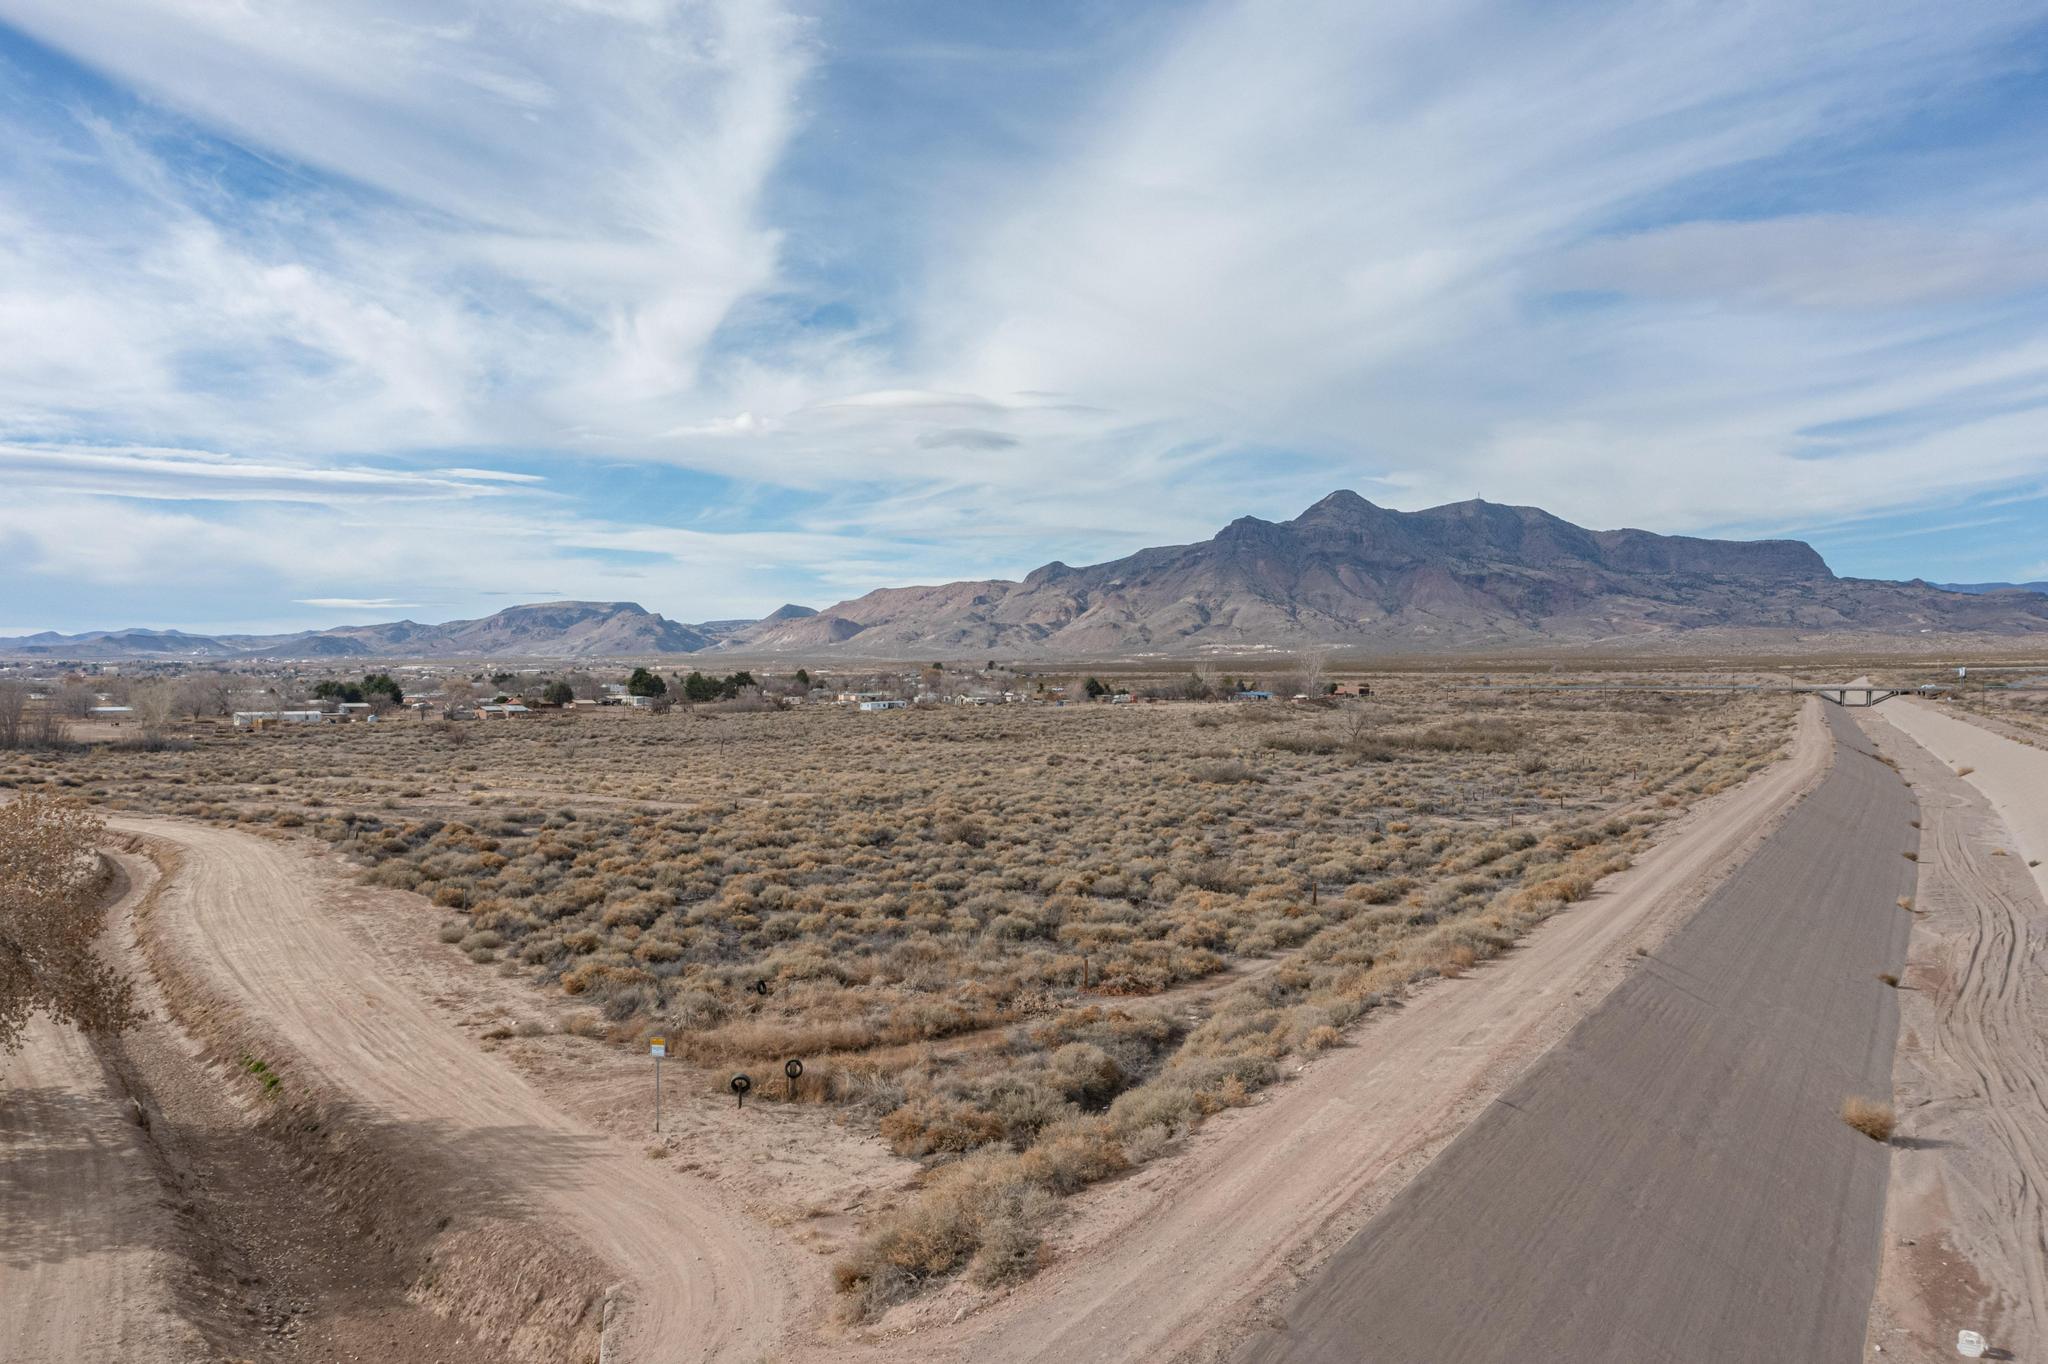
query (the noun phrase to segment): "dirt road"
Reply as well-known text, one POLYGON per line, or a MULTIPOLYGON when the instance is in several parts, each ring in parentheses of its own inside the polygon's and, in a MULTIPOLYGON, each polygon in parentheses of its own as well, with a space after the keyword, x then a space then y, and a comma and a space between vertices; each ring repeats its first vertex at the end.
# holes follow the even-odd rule
POLYGON ((1325 1054, 1260 1104, 1214 1117, 1186 1152, 1079 1200, 1053 1266, 1017 1293, 987 1306, 943 1294, 872 1350, 840 1341, 805 1358, 971 1361, 975 1364, 1219 1358, 1273 1295, 1284 1292, 1379 1208, 1498 1093, 1626 975, 1632 945, 1655 942, 1694 909, 1825 771, 1830 745, 1816 702, 1804 715, 1792 756, 1742 787, 1702 803, 1629 870, 1605 882, 1597 896, 1539 927, 1522 947, 1458 980, 1435 983, 1361 1027, 1350 1045, 1325 1054))
POLYGON ((2030 864, 2043 895, 2048 897, 2048 751, 2023 744, 1918 700, 1905 700, 1883 707, 1885 720, 1953 769, 1973 768, 1966 778, 1986 798, 1996 815, 2011 833, 2023 860, 2030 864))
POLYGON ((608 1339, 609 1359, 627 1364, 772 1356, 804 1294, 784 1253, 699 1180, 667 1169, 561 1113, 500 1058, 487 1053, 399 983, 376 946, 355 934, 344 916, 322 910, 327 878, 308 853, 239 832, 153 819, 121 818, 113 826, 177 845, 183 866, 158 903, 155 929, 183 966, 217 981, 258 1030, 279 1043, 281 1083, 300 1083, 302 1068, 351 1099, 368 1121, 466 1175, 463 1196, 572 1235, 603 1257, 627 1286, 624 1306, 608 1339))
POLYGON ((1895 1079, 1902 1124, 1887 1212, 1886 1254, 1869 1338, 1891 1358, 1951 1359, 1957 1329, 1973 1328, 2018 1359, 2035 1359, 2048 1352, 2048 1062, 2048 902, 2018 854, 2012 833, 1980 790, 2032 790, 2031 811, 2048 808, 2048 752, 1993 735, 1993 744, 1950 730, 1940 714, 1893 703, 1865 716, 1864 726, 1897 759, 1920 793, 1923 825, 1914 929, 1899 997, 1903 1013, 1895 1079), (1982 766, 1966 780, 1953 774, 1964 751, 1982 766), (1944 750, 1937 758, 1906 735, 1921 730, 1944 750))
POLYGON ((1537 1360, 1843 1364, 1860 1358, 1877 1267, 1890 1151, 1842 1124, 1837 1109, 1847 1094, 1889 1096, 1898 1004, 1877 974, 1900 969, 1909 918, 1893 901, 1913 889, 1914 797, 1841 711, 1829 712, 1838 756, 1826 779, 1678 933, 1477 1120, 1287 1306, 1283 1328, 1259 1334, 1237 1355, 1241 1361, 1518 1361, 1537 1360))
MULTIPOLYGON (((30 1025, 22 1051, 0 1062, 0 1360, 7 1364, 72 1364, 93 1359, 152 1364, 205 1357, 200 1339, 172 1310, 170 1231, 138 1129, 129 1121, 90 1044, 75 1030, 38 1019, 30 1025)), ((144 884, 126 883, 115 914, 147 890, 144 884)))

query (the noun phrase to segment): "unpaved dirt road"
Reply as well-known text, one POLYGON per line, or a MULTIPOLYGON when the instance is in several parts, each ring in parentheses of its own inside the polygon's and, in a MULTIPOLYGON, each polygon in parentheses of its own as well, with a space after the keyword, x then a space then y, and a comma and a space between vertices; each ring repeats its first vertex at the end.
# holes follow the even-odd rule
POLYGON ((2043 895, 2048 897, 2048 751, 2022 744, 1921 701, 1907 699, 1884 707, 1884 719, 1953 769, 1974 768, 1965 779, 1982 793, 2016 841, 2019 854, 2030 864, 2043 895))
POLYGON ((1897 996, 1876 977, 1902 965, 1909 919, 1894 899, 1913 890, 1914 796, 1841 711, 1829 711, 1838 756, 1826 779, 1678 933, 1474 1123, 1287 1306, 1283 1326, 1252 1338, 1239 1360, 1507 1363, 1535 1360, 1841 1364, 1860 1359, 1879 1255, 1890 1151, 1841 1123, 1838 1106, 1848 1094, 1890 1095, 1897 996))
POLYGON ((1684 816, 1633 868, 1603 883, 1598 895, 1538 927, 1526 945, 1460 979, 1431 984, 1402 1006, 1374 1015, 1345 1047, 1325 1054, 1258 1105, 1214 1117, 1185 1152, 1075 1201, 1077 1212, 1052 1267, 1016 1293, 953 1323, 951 1316, 971 1304, 943 1295, 921 1309, 915 1335, 902 1328, 865 1347, 848 1339, 805 1354, 804 1358, 958 1361, 962 1364, 1065 1364, 1073 1360, 1148 1361, 1218 1358, 1243 1332, 1270 1293, 1283 1292, 1383 1204, 1511 1080, 1627 974, 1633 944, 1656 941, 1711 892, 1826 769, 1830 744, 1815 701, 1805 712, 1791 758, 1684 816))
POLYGON ((375 946, 355 935, 345 918, 322 907, 326 876, 307 853, 241 832, 154 819, 119 818, 113 827, 175 844, 183 862, 155 910, 157 929, 185 967, 216 979, 260 1031, 284 1044, 295 1067, 310 1067, 324 1084, 351 1097, 367 1117, 467 1169, 500 1207, 507 1203, 576 1238, 605 1258, 627 1286, 624 1309, 608 1340, 609 1359, 623 1363, 771 1358, 806 1296, 784 1252, 700 1181, 664 1168, 557 1110, 500 1058, 487 1053, 394 979, 375 946))
MULTIPOLYGON (((103 1359, 158 1364, 206 1357, 199 1336, 173 1312, 169 1221, 158 1205, 159 1191, 137 1128, 129 1121, 90 1044, 77 1031, 39 1018, 30 1025, 22 1051, 0 1062, 0 1360, 7 1364, 72 1364, 103 1359)), ((130 881, 111 913, 118 914, 148 888, 130 881)))
POLYGON ((1895 1077, 1902 1126, 1888 1206, 1885 1260, 1869 1339, 1890 1357, 1918 1360, 1951 1359, 1957 1330, 1975 1329, 2019 1360, 2048 1354, 2048 979, 2048 902, 2019 856, 2014 836, 1978 787, 2032 796, 2024 805, 2037 815, 2048 811, 2048 753, 1993 734, 1991 745, 1947 727, 1958 722, 1918 707, 1892 704, 1864 716, 1863 726, 1897 759, 1920 793, 1923 825, 1913 934, 1901 992, 1902 1022, 1895 1077), (1968 779, 1953 774, 1964 752, 1982 765, 1968 779), (1943 749, 1937 757, 1907 735, 1922 730, 1943 749))

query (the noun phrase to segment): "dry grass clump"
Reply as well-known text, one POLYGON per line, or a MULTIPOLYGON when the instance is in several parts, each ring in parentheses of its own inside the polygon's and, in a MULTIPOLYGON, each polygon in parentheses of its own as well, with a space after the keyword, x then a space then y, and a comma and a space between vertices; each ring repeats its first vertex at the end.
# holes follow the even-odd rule
POLYGON ((1861 1096, 1848 1096, 1842 1102, 1840 1115, 1843 1122, 1875 1141, 1889 1142, 1896 1127, 1896 1114, 1891 1104, 1861 1096))
POLYGON ((949 708, 875 715, 838 711, 562 715, 489 727, 399 723, 258 736, 208 731, 189 752, 26 756, 11 781, 81 786, 106 803, 271 828, 290 814, 378 884, 425 897, 447 945, 491 969, 519 973, 572 1008, 564 1029, 624 1042, 659 1031, 712 1093, 743 1068, 778 1102, 785 1058, 807 1063, 794 1100, 828 1106, 928 1170, 918 1194, 875 1220, 839 1272, 850 1303, 866 1314, 952 1273, 995 1284, 1031 1272, 1054 1199, 1173 1148, 1210 1113, 1252 1102, 1292 1058, 1339 1045, 1350 1025, 1419 982, 1475 971, 1627 862, 1671 812, 1740 781, 1781 749, 1794 709, 1779 698, 1475 693, 1400 678, 1376 680, 1373 700, 1315 707, 1274 704, 949 708))
POLYGON ((1194 764, 1188 771, 1194 781, 1210 783, 1229 783, 1260 782, 1265 779, 1254 769, 1244 762, 1233 760, 1213 760, 1194 764))

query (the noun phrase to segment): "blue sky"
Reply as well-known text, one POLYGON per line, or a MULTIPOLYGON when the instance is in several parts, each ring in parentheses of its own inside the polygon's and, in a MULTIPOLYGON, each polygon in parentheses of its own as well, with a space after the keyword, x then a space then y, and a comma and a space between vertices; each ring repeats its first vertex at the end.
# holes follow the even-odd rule
POLYGON ((551 595, 635 600, 680 620, 744 616, 908 582, 1005 575, 1206 536, 1239 514, 1286 518, 1337 486, 1404 509, 1483 494, 1602 527, 1809 538, 1840 573, 1973 581, 2048 576, 2048 4, 1262 4, 674 3, 670 0, 0 1, 0 633, 140 624, 223 630, 468 615, 551 595))

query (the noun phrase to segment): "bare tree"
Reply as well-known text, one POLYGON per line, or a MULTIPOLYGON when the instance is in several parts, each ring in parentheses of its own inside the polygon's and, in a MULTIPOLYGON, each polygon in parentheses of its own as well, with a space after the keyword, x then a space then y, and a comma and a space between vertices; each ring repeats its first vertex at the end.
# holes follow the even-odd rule
POLYGON ((1312 697, 1321 696, 1326 689, 1329 653, 1324 649, 1315 647, 1303 651, 1299 656, 1298 667, 1303 683, 1302 691, 1312 697))
POLYGON ((154 738, 162 735, 176 709, 178 696, 176 690, 168 681, 133 687, 130 694, 130 705, 146 736, 154 738))
POLYGON ((450 677, 446 682, 444 688, 442 711, 444 719, 455 719, 461 708, 471 705, 475 699, 476 691, 474 684, 469 681, 450 677))
POLYGON ((29 689, 25 684, 10 680, 0 682, 0 750, 12 750, 22 747, 25 730, 24 725, 29 689))
POLYGON ((176 694, 176 710, 194 719, 227 715, 230 711, 233 689, 231 679, 219 673, 202 673, 188 676, 178 684, 176 694))
POLYGON ((81 683, 72 683, 64 686, 56 695, 53 704, 58 713, 68 718, 79 719, 88 716, 97 702, 97 698, 91 689, 81 683))
POLYGON ((101 926, 99 859, 95 851, 103 830, 102 820, 78 803, 29 792, 0 809, 0 1055, 17 1050, 28 1019, 39 1012, 89 1031, 118 1031, 138 1019, 130 983, 95 955, 91 945, 101 926))

